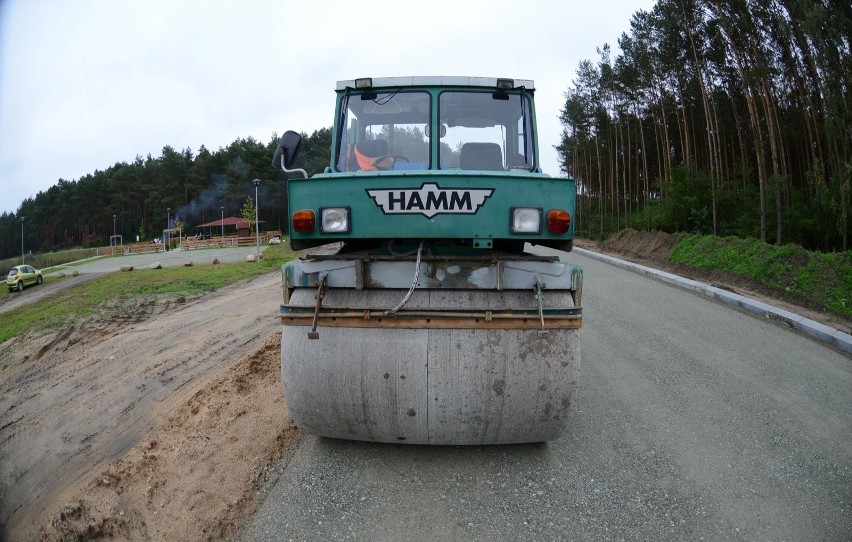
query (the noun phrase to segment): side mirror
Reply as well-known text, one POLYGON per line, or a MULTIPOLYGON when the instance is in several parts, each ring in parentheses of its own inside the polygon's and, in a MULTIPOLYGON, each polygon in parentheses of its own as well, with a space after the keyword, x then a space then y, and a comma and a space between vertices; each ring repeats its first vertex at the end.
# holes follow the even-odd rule
POLYGON ((281 138, 276 148, 272 161, 273 167, 289 170, 295 160, 299 150, 301 142, 301 135, 295 131, 287 130, 281 138))

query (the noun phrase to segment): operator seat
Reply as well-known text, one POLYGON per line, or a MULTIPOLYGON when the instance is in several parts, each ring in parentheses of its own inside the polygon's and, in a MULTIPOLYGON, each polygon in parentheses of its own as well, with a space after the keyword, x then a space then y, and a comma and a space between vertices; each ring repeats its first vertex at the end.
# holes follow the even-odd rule
POLYGON ((468 170, 505 171, 501 149, 499 145, 495 143, 475 142, 470 142, 462 145, 459 164, 461 169, 468 170))
POLYGON ((354 149, 356 160, 361 170, 372 171, 382 169, 390 169, 392 162, 389 158, 377 162, 376 158, 388 155, 388 141, 381 139, 373 139, 371 140, 363 140, 356 144, 354 149))

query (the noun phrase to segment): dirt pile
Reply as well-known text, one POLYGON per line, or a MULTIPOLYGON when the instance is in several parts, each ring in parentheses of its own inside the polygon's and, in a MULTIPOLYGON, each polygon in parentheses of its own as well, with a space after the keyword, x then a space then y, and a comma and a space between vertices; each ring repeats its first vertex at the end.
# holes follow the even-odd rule
POLYGON ((111 463, 80 489, 74 490, 67 503, 42 529, 39 540, 50 541, 102 537, 139 540, 210 540, 233 536, 241 519, 254 513, 254 494, 265 481, 270 465, 279 460, 301 439, 301 434, 292 423, 283 398, 279 362, 279 333, 271 333, 261 349, 248 355, 231 368, 213 377, 182 404, 154 430, 122 457, 111 463))
POLYGON ((665 262, 677 242, 675 235, 657 231, 643 232, 627 229, 613 235, 602 243, 601 247, 604 252, 612 252, 639 259, 652 261, 665 262))

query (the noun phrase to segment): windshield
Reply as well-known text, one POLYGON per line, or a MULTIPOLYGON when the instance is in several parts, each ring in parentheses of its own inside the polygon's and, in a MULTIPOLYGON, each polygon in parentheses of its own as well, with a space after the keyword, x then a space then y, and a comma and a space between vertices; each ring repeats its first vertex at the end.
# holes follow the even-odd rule
POLYGON ((407 170, 429 169, 429 135, 430 103, 429 94, 425 92, 400 91, 396 92, 369 92, 347 96, 341 126, 347 127, 341 135, 336 166, 339 171, 407 170))
POLYGON ((338 125, 343 127, 338 140, 336 170, 341 171, 422 170, 430 168, 430 141, 433 136, 439 137, 437 165, 441 169, 458 169, 483 171, 532 170, 535 166, 531 103, 524 94, 484 89, 472 90, 444 91, 438 95, 438 130, 431 127, 431 93, 413 90, 355 92, 344 95, 338 125))
POLYGON ((523 95, 495 92, 447 91, 439 95, 439 118, 442 135, 439 154, 439 162, 441 169, 459 168, 469 170, 505 171, 511 169, 533 169, 533 148, 530 103, 523 95))

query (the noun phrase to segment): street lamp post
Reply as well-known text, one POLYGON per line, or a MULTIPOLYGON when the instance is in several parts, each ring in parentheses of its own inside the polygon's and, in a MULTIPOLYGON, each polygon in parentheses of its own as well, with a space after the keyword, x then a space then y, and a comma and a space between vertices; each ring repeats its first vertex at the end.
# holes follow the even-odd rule
POLYGON ((221 215, 221 229, 222 243, 224 246, 224 239, 225 235, 224 230, 224 207, 222 206, 220 207, 221 215))
POLYGON ((24 250, 24 222, 26 217, 21 216, 23 217, 20 218, 21 222, 21 245, 22 265, 25 263, 24 258, 25 251, 24 250))
MULTIPOLYGON (((164 242, 165 240, 165 250, 169 250, 170 232, 166 231, 164 237, 165 237, 164 242)), ((167 226, 166 230, 170 229, 170 207, 167 207, 167 226)))
POLYGON ((111 241, 111 245, 113 248, 113 254, 114 252, 114 246, 116 235, 116 216, 114 213, 113 218, 113 236, 111 241))
POLYGON ((254 184, 256 193, 255 202, 255 218, 256 240, 256 262, 260 262, 259 241, 259 210, 258 191, 258 187, 261 182, 261 179, 255 179, 251 182, 254 184))

